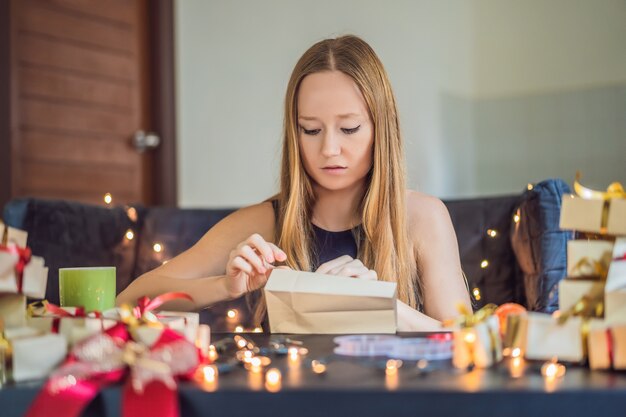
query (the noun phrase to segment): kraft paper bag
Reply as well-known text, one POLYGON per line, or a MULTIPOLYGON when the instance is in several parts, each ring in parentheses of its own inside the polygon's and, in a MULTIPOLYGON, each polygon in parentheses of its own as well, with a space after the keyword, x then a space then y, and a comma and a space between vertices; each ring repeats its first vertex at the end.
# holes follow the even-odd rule
POLYGON ((352 278, 288 270, 274 269, 264 289, 266 300, 271 333, 309 334, 337 334, 396 333, 396 308, 396 283, 391 282, 363 280, 352 278))
POLYGON ((567 242, 567 278, 594 277, 600 278, 594 268, 594 264, 597 263, 608 269, 611 260, 614 245, 613 242, 600 240, 572 240, 567 242))

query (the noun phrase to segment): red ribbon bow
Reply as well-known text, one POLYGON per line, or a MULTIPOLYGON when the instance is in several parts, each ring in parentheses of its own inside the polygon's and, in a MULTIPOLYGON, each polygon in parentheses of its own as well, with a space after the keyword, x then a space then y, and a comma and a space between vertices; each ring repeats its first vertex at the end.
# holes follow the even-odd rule
POLYGON ((189 294, 181 292, 169 292, 156 297, 152 299, 146 296, 144 296, 138 299, 137 306, 133 308, 133 314, 137 319, 141 318, 144 314, 153 310, 159 307, 166 302, 176 299, 186 299, 193 302, 193 298, 189 294))
POLYGON ((32 254, 31 249, 27 247, 23 248, 18 247, 15 243, 9 243, 5 246, 0 244, 0 251, 7 252, 18 257, 17 261, 14 267, 16 273, 17 281, 17 285, 18 293, 22 293, 22 284, 23 272, 25 267, 30 261, 32 254))
POLYGON ((198 365, 200 356, 197 348, 177 333, 169 329, 163 330, 158 341, 149 349, 132 341, 126 326, 121 323, 106 331, 93 336, 75 346, 64 364, 52 374, 28 411, 25 417, 78 417, 84 409, 97 395, 102 388, 124 379, 130 367, 130 375, 124 387, 122 402, 122 416, 127 417, 138 415, 147 415, 159 417, 178 417, 179 411, 175 377, 189 377, 198 365))

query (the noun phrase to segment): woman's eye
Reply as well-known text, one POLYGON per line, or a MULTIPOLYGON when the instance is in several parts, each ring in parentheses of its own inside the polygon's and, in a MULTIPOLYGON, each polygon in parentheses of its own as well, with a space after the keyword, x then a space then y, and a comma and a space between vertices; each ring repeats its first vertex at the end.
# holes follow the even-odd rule
POLYGON ((359 130, 360 126, 360 125, 353 128, 344 128, 340 129, 346 134, 353 134, 357 132, 359 130))
POLYGON ((317 135, 321 130, 322 129, 318 129, 308 130, 303 127, 301 127, 302 130, 304 134, 309 135, 317 135))

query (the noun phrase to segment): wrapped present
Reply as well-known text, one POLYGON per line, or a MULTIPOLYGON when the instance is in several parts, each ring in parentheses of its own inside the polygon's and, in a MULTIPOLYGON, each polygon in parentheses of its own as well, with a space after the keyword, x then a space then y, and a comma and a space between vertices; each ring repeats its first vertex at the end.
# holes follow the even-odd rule
POLYGON ((547 360, 557 357, 559 361, 580 362, 584 360, 583 337, 581 331, 583 322, 582 318, 577 316, 569 317, 568 320, 562 321, 551 315, 546 314, 529 312, 526 317, 527 323, 526 345, 524 350, 525 358, 533 360, 547 360))
POLYGON ((473 314, 466 311, 464 307, 458 307, 463 315, 453 323, 447 323, 448 327, 450 325, 454 326, 453 337, 453 364, 456 368, 465 369, 473 365, 479 368, 486 368, 491 366, 498 362, 502 359, 502 348, 499 327, 499 318, 493 314, 496 308, 494 304, 489 304, 473 314))
POLYGON ((74 346, 67 361, 51 375, 31 405, 26 415, 28 417, 78 417, 103 388, 122 381, 128 376, 128 383, 124 384, 121 401, 122 415, 148 415, 156 417, 175 417, 179 416, 177 385, 176 378, 187 377, 195 371, 200 362, 197 348, 171 329, 162 329, 157 341, 150 347, 131 339, 128 326, 120 323, 104 332, 99 333, 74 346))
POLYGON ((70 347, 92 335, 106 330, 116 324, 116 320, 105 318, 98 312, 93 312, 86 314, 83 308, 78 307, 60 307, 50 303, 43 301, 39 307, 34 303, 28 306, 27 325, 40 331, 57 333, 65 337, 70 347))
POLYGON ((65 359, 67 352, 67 345, 64 337, 56 334, 44 333, 36 329, 28 327, 17 327, 15 328, 5 329, 3 333, 9 347, 7 362, 10 363, 11 377, 14 381, 18 382, 45 378, 65 359))
POLYGON ((603 317, 604 313, 603 309, 604 305, 605 281, 571 279, 567 278, 559 281, 559 309, 563 314, 572 315, 578 315, 588 317, 603 317))
POLYGON ((626 370, 626 324, 609 327, 603 322, 596 322, 591 324, 588 336, 588 345, 589 365, 591 369, 611 369, 626 370))
POLYGON ((0 318, 5 328, 11 328, 15 327, 17 328, 26 326, 26 297, 21 294, 0 294, 0 318))
POLYGON ((564 198, 562 203, 560 223, 561 229, 568 229, 603 234, 616 235, 626 235, 626 193, 620 183, 613 183, 608 187, 606 192, 592 190, 581 185, 579 181, 581 175, 577 173, 574 188, 579 197, 564 198))
POLYGON ((616 239, 613 251, 613 259, 610 265, 605 286, 605 317, 608 325, 626 324, 626 237, 620 237, 616 239))
POLYGON ((30 249, 26 247, 27 233, 10 227, 6 231, 7 238, 1 241, 0 246, 0 293, 16 293, 23 294, 29 297, 41 299, 45 297, 48 272, 48 268, 45 267, 43 258, 32 255, 30 249))
POLYGON ((109 317, 118 319, 129 325, 133 336, 143 341, 146 345, 151 346, 157 338, 162 328, 168 328, 177 332, 183 336, 191 343, 195 343, 197 337, 199 321, 199 313, 189 312, 155 311, 165 302, 176 299, 184 299, 194 301, 188 294, 172 292, 160 295, 152 299, 145 297, 141 297, 138 301, 137 305, 133 308, 127 305, 119 306, 109 317))
POLYGON ((605 279, 607 275, 612 258, 614 243, 610 241, 598 240, 571 240, 567 242, 567 279, 574 279, 590 278, 599 279, 605 279))

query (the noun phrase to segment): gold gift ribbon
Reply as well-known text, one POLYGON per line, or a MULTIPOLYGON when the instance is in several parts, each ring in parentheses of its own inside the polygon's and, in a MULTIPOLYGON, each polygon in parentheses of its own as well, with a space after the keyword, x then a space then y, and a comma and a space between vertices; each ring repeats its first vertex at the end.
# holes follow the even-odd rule
POLYGON ((597 260, 586 257, 581 258, 572 269, 572 272, 582 271, 583 268, 588 267, 593 271, 591 275, 586 274, 582 276, 589 277, 599 277, 600 280, 605 281, 608 275, 609 266, 612 261, 612 257, 610 253, 605 252, 600 260, 597 260))
POLYGON ((579 197, 586 199, 595 199, 604 200, 604 204, 602 213, 600 234, 606 234, 610 204, 611 199, 626 199, 626 192, 620 182, 613 182, 608 186, 606 191, 599 191, 588 188, 584 186, 580 183, 581 174, 577 171, 574 183, 574 190, 579 197))
MULTIPOLYGON (((497 305, 490 303, 473 313, 463 304, 458 304, 457 308, 461 315, 458 318, 444 321, 444 327, 460 326, 462 328, 471 328, 484 321, 489 317, 493 315, 497 307, 497 305)), ((494 363, 497 362, 496 339, 494 339, 500 335, 494 333, 490 327, 489 329, 489 333, 491 348, 491 354, 494 363)), ((463 337, 464 342, 468 350, 472 363, 474 362, 474 342, 469 342, 463 337)))

